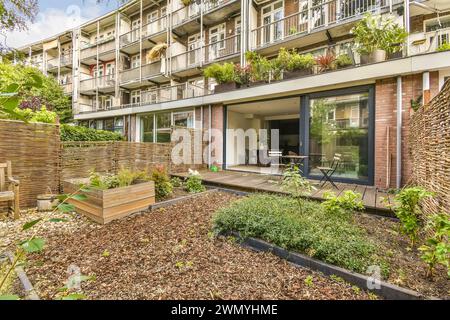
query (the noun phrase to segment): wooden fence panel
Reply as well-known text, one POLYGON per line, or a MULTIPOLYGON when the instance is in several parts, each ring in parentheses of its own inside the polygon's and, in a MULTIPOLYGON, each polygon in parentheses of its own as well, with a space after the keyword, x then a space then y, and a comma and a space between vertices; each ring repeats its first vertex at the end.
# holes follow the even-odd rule
POLYGON ((412 176, 414 183, 436 193, 434 198, 426 201, 425 208, 428 213, 436 213, 442 211, 450 213, 450 81, 447 81, 439 95, 434 98, 429 104, 423 107, 413 115, 411 123, 410 144, 410 149, 413 171, 412 176))

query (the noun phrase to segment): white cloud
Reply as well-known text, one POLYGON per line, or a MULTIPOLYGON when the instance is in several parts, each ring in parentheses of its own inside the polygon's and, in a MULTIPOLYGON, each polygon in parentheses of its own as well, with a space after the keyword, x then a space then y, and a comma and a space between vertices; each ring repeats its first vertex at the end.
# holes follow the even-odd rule
POLYGON ((24 45, 42 40, 60 33, 66 30, 72 29, 84 23, 101 15, 101 9, 95 2, 95 0, 87 0, 84 6, 80 7, 75 5, 68 6, 65 10, 53 8, 49 8, 39 13, 36 19, 35 23, 29 25, 28 31, 20 32, 16 31, 6 33, 6 40, 0 39, 2 41, 6 41, 6 46, 18 48, 24 45))

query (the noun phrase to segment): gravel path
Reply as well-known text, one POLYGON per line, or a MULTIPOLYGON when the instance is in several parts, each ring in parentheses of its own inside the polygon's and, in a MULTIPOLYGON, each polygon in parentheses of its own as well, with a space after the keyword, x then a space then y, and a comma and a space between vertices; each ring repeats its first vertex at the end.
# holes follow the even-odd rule
POLYGON ((50 299, 62 287, 68 276, 67 271, 70 265, 79 267, 83 275, 95 275, 96 280, 84 283, 82 289, 89 299, 367 299, 368 295, 347 284, 308 270, 297 268, 270 254, 256 253, 242 248, 231 239, 213 239, 211 232, 211 216, 218 208, 227 204, 236 197, 228 194, 213 193, 171 207, 129 218, 101 227, 93 226, 83 218, 71 232, 64 232, 49 236, 46 248, 42 254, 30 256, 27 271, 30 278, 43 298, 50 299))

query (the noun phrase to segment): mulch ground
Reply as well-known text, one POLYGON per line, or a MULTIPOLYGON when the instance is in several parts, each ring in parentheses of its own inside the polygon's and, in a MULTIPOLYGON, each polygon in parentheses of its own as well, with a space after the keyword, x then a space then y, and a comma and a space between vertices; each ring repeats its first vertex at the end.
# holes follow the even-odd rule
POLYGON ((242 248, 231 239, 215 239, 211 233, 211 217, 217 209, 228 204, 236 197, 229 194, 219 193, 212 193, 171 207, 129 218, 98 228, 86 228, 70 234, 51 235, 44 252, 30 257, 27 273, 43 299, 51 299, 67 279, 69 266, 78 266, 84 275, 95 275, 96 279, 83 284, 82 289, 89 299, 367 299, 373 297, 346 283, 308 270, 295 267, 273 255, 253 252, 242 248))

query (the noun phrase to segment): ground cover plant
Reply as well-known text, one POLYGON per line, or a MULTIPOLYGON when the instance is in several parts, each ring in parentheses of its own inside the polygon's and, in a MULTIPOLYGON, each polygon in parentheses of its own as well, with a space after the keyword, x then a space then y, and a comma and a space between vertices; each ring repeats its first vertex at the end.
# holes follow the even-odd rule
POLYGON ((388 271, 384 262, 376 254, 376 245, 369 240, 364 231, 352 222, 352 213, 343 209, 339 215, 331 213, 318 203, 304 200, 299 211, 298 199, 283 196, 265 195, 260 194, 251 196, 237 201, 227 208, 221 209, 214 217, 214 231, 218 234, 231 231, 240 232, 242 236, 259 238, 287 249, 299 252, 335 265, 343 267, 356 272, 365 273, 370 265, 382 265, 385 276, 388 271))

